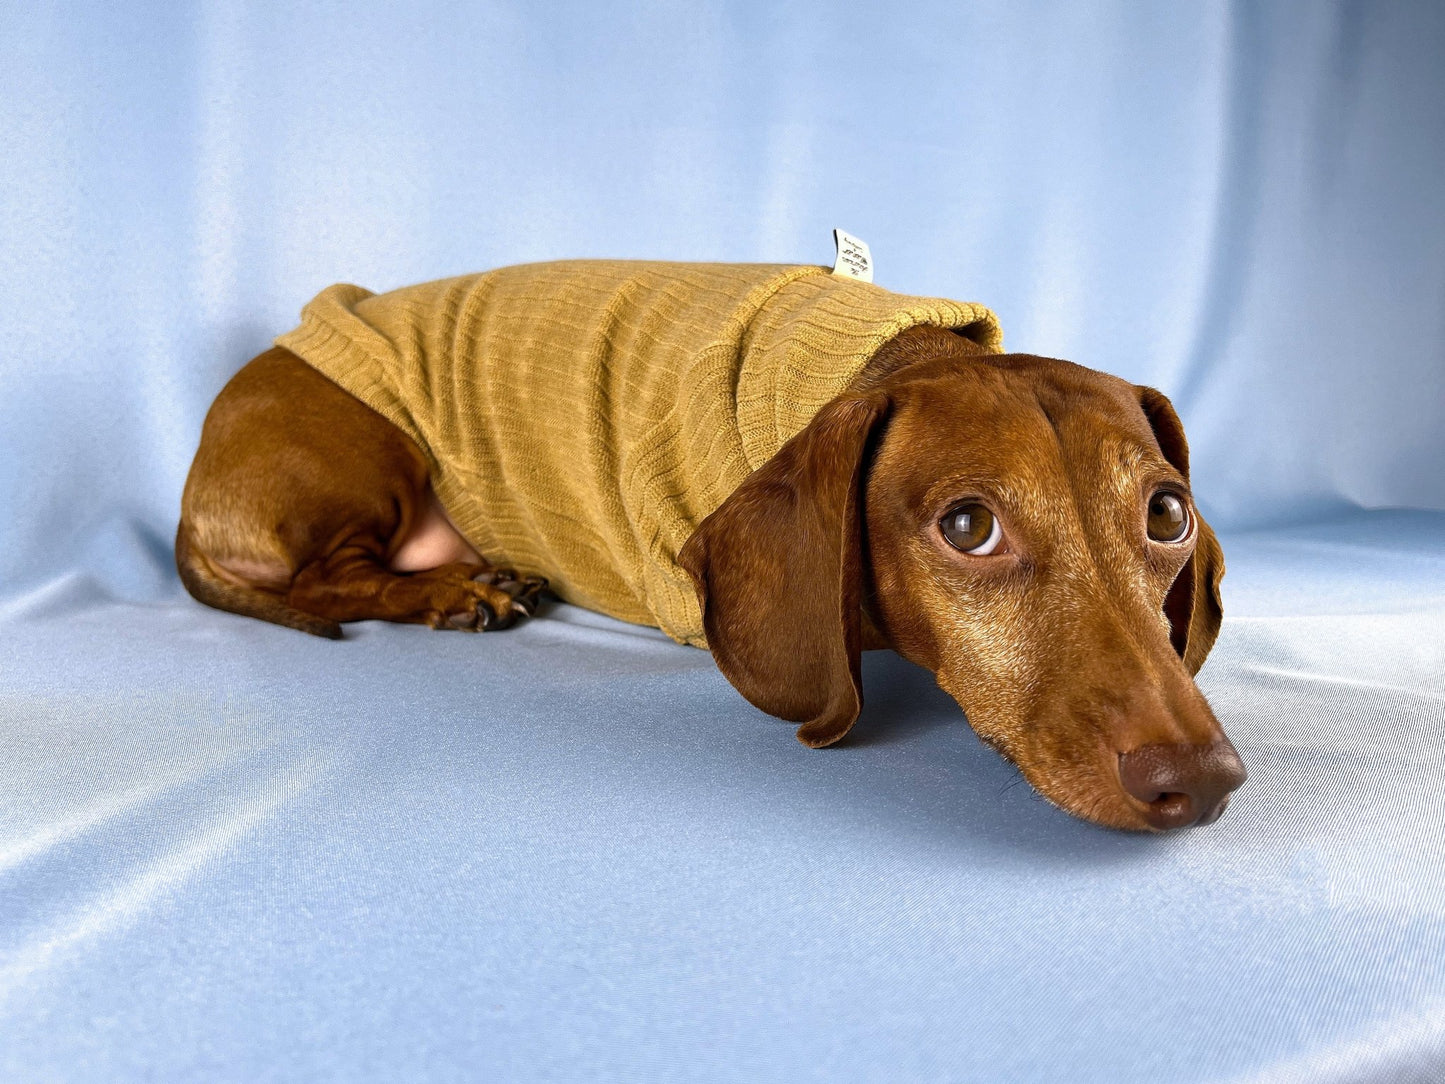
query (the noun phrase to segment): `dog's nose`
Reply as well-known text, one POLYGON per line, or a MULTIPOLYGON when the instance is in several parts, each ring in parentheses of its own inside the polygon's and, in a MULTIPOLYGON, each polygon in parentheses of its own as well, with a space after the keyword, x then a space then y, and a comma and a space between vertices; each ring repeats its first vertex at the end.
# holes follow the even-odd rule
POLYGON ((1128 794, 1146 805, 1145 816, 1151 826, 1162 830, 1213 823, 1225 811, 1230 793, 1245 781, 1246 770, 1235 749, 1226 738, 1207 745, 1164 743, 1149 744, 1119 756, 1120 781, 1128 794))

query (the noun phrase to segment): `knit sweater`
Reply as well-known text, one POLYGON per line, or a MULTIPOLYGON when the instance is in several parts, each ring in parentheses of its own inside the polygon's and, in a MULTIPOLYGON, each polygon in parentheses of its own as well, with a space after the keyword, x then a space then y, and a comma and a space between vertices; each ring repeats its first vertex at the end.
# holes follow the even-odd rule
POLYGON ((301 326, 275 340, 396 425, 417 443, 429 462, 433 487, 452 522, 487 561, 546 576, 562 599, 635 623, 657 626, 678 641, 707 646, 694 585, 675 557, 699 523, 826 404, 849 387, 878 349, 906 328, 924 323, 958 330, 987 347, 998 350, 1002 336, 992 312, 978 305, 901 295, 812 266, 699 264, 628 261, 568 261, 511 267, 376 294, 353 285, 332 285, 304 307, 301 326))

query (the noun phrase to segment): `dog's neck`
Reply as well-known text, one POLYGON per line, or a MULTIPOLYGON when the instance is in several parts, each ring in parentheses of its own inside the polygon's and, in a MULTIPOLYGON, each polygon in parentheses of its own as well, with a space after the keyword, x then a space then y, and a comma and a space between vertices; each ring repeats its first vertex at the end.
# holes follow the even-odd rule
POLYGON ((941 327, 920 325, 905 330, 884 345, 870 360, 851 386, 849 391, 866 391, 911 365, 948 356, 966 357, 993 354, 991 350, 958 332, 941 327))

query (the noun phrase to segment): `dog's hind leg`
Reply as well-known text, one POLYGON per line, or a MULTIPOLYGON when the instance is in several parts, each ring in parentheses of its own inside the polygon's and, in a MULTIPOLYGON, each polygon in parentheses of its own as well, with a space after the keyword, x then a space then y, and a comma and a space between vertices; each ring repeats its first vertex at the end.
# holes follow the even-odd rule
POLYGON ((537 596, 546 581, 536 578, 521 580, 483 565, 460 562, 411 573, 397 573, 387 568, 383 557, 363 544, 343 545, 331 554, 300 569, 294 577, 286 601, 293 608, 340 622, 370 619, 429 624, 432 628, 477 631, 507 628, 520 616, 529 616, 535 611, 537 596))
POLYGON ((424 623, 440 628, 503 628, 534 611, 543 581, 493 569, 450 525, 430 489, 427 460, 403 431, 284 350, 273 349, 253 360, 223 389, 208 415, 183 498, 176 552, 178 570, 189 592, 208 605, 334 638, 340 635, 339 622, 369 619, 424 623))

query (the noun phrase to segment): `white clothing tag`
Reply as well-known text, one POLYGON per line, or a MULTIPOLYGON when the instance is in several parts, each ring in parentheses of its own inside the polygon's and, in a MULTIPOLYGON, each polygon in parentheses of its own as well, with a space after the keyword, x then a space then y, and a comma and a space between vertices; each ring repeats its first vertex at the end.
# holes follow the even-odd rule
POLYGON ((873 266, 870 249, 866 242, 835 227, 833 231, 837 251, 832 274, 858 279, 869 283, 873 282, 873 266))

